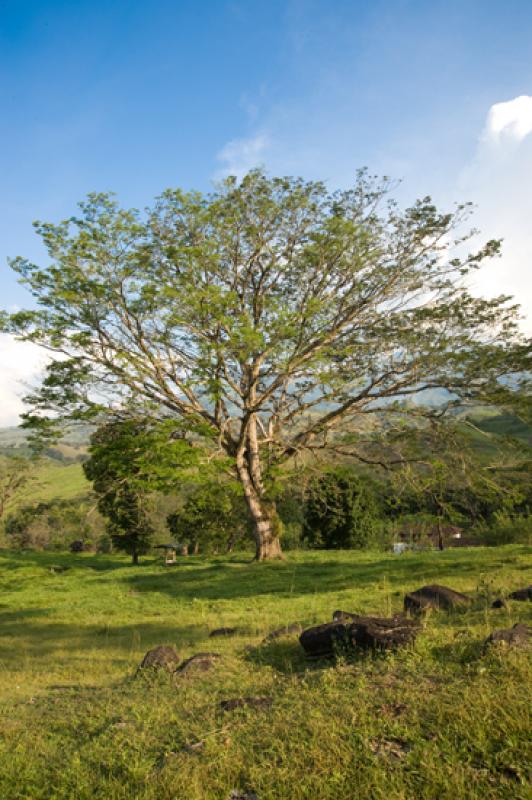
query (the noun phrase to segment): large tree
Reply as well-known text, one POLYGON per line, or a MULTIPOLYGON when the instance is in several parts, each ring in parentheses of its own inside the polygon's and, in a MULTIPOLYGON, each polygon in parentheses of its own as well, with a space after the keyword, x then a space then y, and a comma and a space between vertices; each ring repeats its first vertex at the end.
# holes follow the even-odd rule
POLYGON ((504 383, 504 377, 522 370, 526 346, 517 339, 516 309, 505 298, 477 299, 466 289, 466 275, 499 250, 499 242, 490 241, 478 251, 465 256, 463 224, 469 207, 459 205, 453 213, 440 213, 428 197, 401 211, 389 198, 390 184, 359 172, 353 189, 331 192, 321 183, 292 178, 271 178, 255 170, 240 181, 229 177, 211 194, 167 190, 145 214, 121 209, 111 196, 94 194, 81 204, 79 214, 57 225, 36 223, 52 262, 43 268, 19 257, 11 263, 38 302, 38 309, 12 314, 7 329, 60 355, 50 365, 42 389, 33 396, 29 423, 47 428, 46 415, 81 420, 110 408, 174 418, 195 442, 206 441, 211 457, 219 450, 240 480, 254 524, 257 560, 281 555, 271 477, 285 463, 304 453, 336 448, 364 460, 384 460, 376 449, 376 433, 397 413, 419 415, 421 406, 404 406, 404 399, 425 389, 444 389, 449 400, 503 398, 518 387, 516 378, 504 383))

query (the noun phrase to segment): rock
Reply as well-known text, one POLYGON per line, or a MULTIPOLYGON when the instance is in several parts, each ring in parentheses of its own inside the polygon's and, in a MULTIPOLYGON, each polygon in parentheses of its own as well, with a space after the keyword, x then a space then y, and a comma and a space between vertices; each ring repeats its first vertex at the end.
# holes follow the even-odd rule
POLYGON ((215 629, 209 633, 209 637, 228 636, 238 633, 238 628, 228 627, 220 627, 222 628, 215 629))
POLYGON ((401 739, 393 738, 395 739, 374 740, 369 743, 370 749, 374 755, 384 758, 388 758, 403 759, 410 750, 411 748, 408 743, 401 739))
POLYGON ((258 797, 256 793, 250 790, 241 791, 237 789, 233 789, 228 796, 227 800, 258 800, 258 797))
POLYGON ((248 707, 259 710, 263 710, 269 708, 273 702, 272 698, 264 696, 257 697, 247 697, 235 698, 221 701, 219 705, 222 711, 231 711, 239 708, 248 707))
POLYGON ((512 646, 517 646, 524 647, 528 645, 530 636, 530 629, 526 624, 520 623, 516 623, 512 628, 495 630, 489 635, 484 644, 485 648, 493 645, 512 646))
POLYGON ((369 649, 382 649, 386 650, 408 645, 414 642, 420 629, 417 623, 399 614, 391 618, 360 617, 352 622, 349 627, 349 635, 351 643, 356 646, 369 649))
POLYGON ((447 587, 436 584, 424 586, 413 592, 406 595, 404 599, 404 608, 405 612, 418 613, 430 608, 435 609, 442 609, 449 610, 467 605, 470 601, 468 597, 447 587))
POLYGON ((267 643, 272 641, 283 636, 288 636, 301 633, 303 629, 303 627, 300 623, 296 622, 274 630, 269 633, 263 640, 263 643, 267 643))
POLYGON ((307 654, 312 657, 331 656, 335 654, 340 647, 347 645, 347 627, 343 622, 337 621, 332 622, 312 627, 302 632, 299 638, 300 643, 307 654))
POLYGON ((505 600, 501 598, 494 600, 491 606, 494 609, 507 608, 507 604, 505 600))
POLYGON ((138 669, 163 669, 169 672, 174 672, 179 664, 179 657, 175 649, 170 646, 162 645, 148 651, 145 655, 138 669))
POLYGON ((528 600, 532 600, 532 585, 527 587, 513 592, 509 594, 509 598, 513 600, 524 601, 528 600))
POLYGON ((177 670, 177 674, 186 674, 195 671, 206 671, 213 667, 216 662, 221 658, 220 654, 208 652, 200 652, 183 661, 177 670))
POLYGON ((366 649, 393 649, 413 643, 420 629, 417 623, 401 615, 397 615, 391 618, 382 618, 358 615, 350 615, 349 620, 335 621, 308 629, 302 633, 299 640, 302 646, 308 655, 315 657, 335 655, 341 649, 359 648, 366 649))

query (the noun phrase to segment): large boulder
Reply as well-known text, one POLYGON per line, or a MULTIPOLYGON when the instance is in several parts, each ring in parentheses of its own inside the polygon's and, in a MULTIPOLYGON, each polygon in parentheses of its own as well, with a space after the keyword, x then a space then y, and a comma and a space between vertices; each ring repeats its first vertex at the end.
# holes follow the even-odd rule
POLYGON ((530 629, 526 624, 518 623, 511 628, 494 630, 488 637, 485 642, 485 648, 493 645, 512 646, 518 646, 523 647, 529 645, 530 633, 530 629))
POLYGON ((315 657, 334 655, 342 645, 347 645, 347 627, 342 621, 335 621, 312 627, 302 632, 299 638, 300 643, 307 654, 307 655, 315 657))
POLYGON ((450 610, 468 605, 470 601, 468 597, 448 587, 436 584, 424 586, 417 590, 406 595, 404 599, 404 612, 419 613, 429 609, 439 609, 450 610))
POLYGON ((387 650, 413 644, 421 627, 415 621, 408 619, 402 615, 396 615, 391 618, 360 617, 352 622, 349 626, 349 635, 351 643, 356 646, 368 649, 380 649, 387 650))
POLYGON ((175 649, 172 646, 162 645, 149 650, 145 655, 138 669, 151 669, 156 670, 163 669, 169 672, 174 672, 179 664, 179 657, 175 649))
POLYGON ((314 657, 333 656, 340 650, 360 649, 371 650, 384 650, 393 649, 413 643, 420 629, 419 625, 414 621, 400 615, 389 618, 382 618, 358 615, 350 615, 348 619, 338 620, 308 629, 302 633, 299 640, 303 648, 308 655, 314 657))
POLYGON ((524 601, 528 600, 532 600, 532 585, 521 589, 517 590, 509 594, 509 598, 513 600, 524 601))

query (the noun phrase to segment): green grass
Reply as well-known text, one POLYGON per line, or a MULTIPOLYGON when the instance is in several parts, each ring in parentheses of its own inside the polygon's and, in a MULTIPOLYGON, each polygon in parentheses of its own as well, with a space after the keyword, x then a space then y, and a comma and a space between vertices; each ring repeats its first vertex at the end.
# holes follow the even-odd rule
POLYGON ((135 569, 122 557, 0 552, 0 798, 9 799, 225 800, 232 789, 253 789, 261 800, 380 800, 441 800, 461 798, 524 798, 528 796, 530 676, 529 654, 520 650, 483 654, 482 641, 492 629, 530 618, 530 604, 514 602, 504 610, 490 610, 492 596, 529 584, 530 551, 522 546, 392 555, 347 552, 290 554, 284 563, 250 564, 242 558, 190 558, 169 569, 150 559, 135 569), (476 597, 471 611, 431 615, 414 649, 387 656, 360 656, 350 662, 306 662, 296 637, 261 646, 263 635, 280 625, 298 620, 308 624, 329 620, 335 608, 381 614, 400 610, 404 592, 437 580, 476 597), (223 658, 211 671, 191 677, 134 677, 137 665, 149 647, 173 643, 183 658, 199 651, 216 650, 223 658), (269 695, 274 701, 269 710, 220 713, 220 700, 247 695, 269 695), (240 626, 239 636, 209 640, 208 631, 219 626, 240 626))
POLYGON ((92 486, 85 478, 81 463, 74 463, 66 465, 46 459, 39 466, 35 474, 35 482, 26 489, 18 494, 8 506, 8 510, 12 511, 24 504, 35 504, 39 502, 48 502, 54 500, 70 500, 88 493, 92 486))

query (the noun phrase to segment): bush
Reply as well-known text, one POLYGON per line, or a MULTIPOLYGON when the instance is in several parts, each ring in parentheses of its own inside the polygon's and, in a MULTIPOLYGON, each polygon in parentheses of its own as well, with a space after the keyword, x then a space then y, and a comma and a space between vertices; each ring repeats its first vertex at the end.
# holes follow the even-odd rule
POLYGON ((532 543, 532 516, 526 515, 512 515, 500 512, 495 514, 489 524, 479 525, 474 527, 471 532, 475 536, 482 540, 482 543, 493 546, 511 544, 528 544, 532 543))
POLYGON ((24 549, 34 549, 65 550, 69 548, 73 540, 81 540, 85 549, 90 549, 103 531, 103 521, 98 513, 88 513, 92 510, 88 501, 81 499, 68 501, 57 500, 22 506, 7 517, 5 524, 5 532, 12 545, 24 549))
POLYGON ((310 484, 307 494, 304 511, 303 538, 312 547, 330 549, 340 549, 361 548, 378 544, 383 527, 383 517, 376 485, 373 481, 344 467, 328 471, 310 484))
POLYGON ((289 522, 283 524, 282 538, 281 541, 283 549, 287 551, 305 548, 307 543, 302 537, 303 531, 301 523, 295 522, 289 522))

